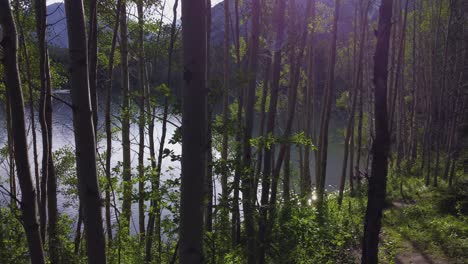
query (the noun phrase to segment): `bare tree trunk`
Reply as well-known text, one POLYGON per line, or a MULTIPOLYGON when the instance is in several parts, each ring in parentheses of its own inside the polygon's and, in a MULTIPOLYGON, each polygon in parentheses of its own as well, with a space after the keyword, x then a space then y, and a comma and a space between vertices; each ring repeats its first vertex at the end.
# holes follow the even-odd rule
MULTIPOLYGON (((315 142, 315 129, 312 127, 315 127, 315 102, 316 104, 315 95, 316 78, 315 59, 315 33, 313 28, 309 34, 308 43, 308 56, 307 73, 308 78, 307 83, 304 94, 306 95, 305 106, 305 112, 306 110, 305 119, 306 117, 305 126, 305 132, 307 137, 312 138, 315 142)), ((304 186, 302 186, 303 190, 302 195, 307 196, 312 192, 312 184, 310 168, 310 148, 305 146, 304 151, 304 167, 303 180, 304 186)), ((316 6, 316 0, 311 0, 311 16, 307 22, 306 26, 308 27, 311 22, 315 20, 316 6)))
POLYGON ((47 60, 45 33, 46 21, 45 0, 35 0, 36 20, 36 29, 38 38, 40 81, 41 92, 39 110, 39 116, 42 138, 42 166, 41 189, 41 199, 39 202, 40 224, 42 241, 44 244, 46 239, 47 207, 47 186, 49 167, 49 141, 47 123, 47 105, 46 101, 48 96, 48 92, 46 72, 46 60, 47 60))
MULTIPOLYGON (((169 113, 169 98, 165 95, 164 101, 164 105, 162 121, 162 129, 157 159, 156 177, 154 181, 153 198, 152 203, 153 209, 150 209, 150 215, 148 221, 147 233, 148 237, 146 245, 146 261, 150 262, 152 257, 151 254, 151 249, 153 241, 154 231, 156 231, 156 241, 158 246, 158 259, 160 260, 162 250, 160 225, 161 219, 161 207, 160 182, 165 143, 167 132, 167 121, 169 113), (156 230, 155 229, 156 224, 156 230)), ((173 9, 173 22, 171 28, 171 36, 168 54, 168 69, 166 81, 169 87, 171 87, 172 65, 173 47, 174 49, 175 37, 176 23, 178 0, 176 0, 173 9)))
MULTIPOLYGON (((150 114, 148 128, 149 147, 150 153, 151 167, 155 175, 152 174, 151 185, 151 194, 150 209, 147 226, 147 232, 145 250, 145 262, 148 263, 152 261, 152 247, 154 232, 154 228, 155 218, 159 217, 159 211, 155 211, 158 205, 159 187, 159 178, 157 177, 158 169, 157 161, 155 151, 154 136, 155 112, 155 108, 151 102, 151 91, 148 84, 147 101, 147 112, 150 114)), ((160 29, 157 36, 156 43, 159 43, 160 38, 162 29, 160 29)), ((162 13, 158 23, 161 24, 164 17, 162 13)), ((165 1, 162 8, 164 9, 165 5, 165 1)), ((145 74, 145 77, 148 78, 148 74, 145 74)), ((158 258, 161 256, 158 254, 158 258)), ((157 236, 159 237, 159 232, 157 236)), ((146 68, 145 71, 147 73, 146 68)))
POLYGON ((146 88, 145 63, 144 40, 144 21, 143 0, 137 1, 138 23, 139 27, 138 38, 138 65, 140 93, 139 102, 139 139, 138 162, 138 189, 139 193, 138 197, 139 219, 139 225, 140 241, 142 244, 145 240, 145 206, 144 201, 145 197, 144 193, 145 181, 144 150, 145 148, 145 126, 146 122, 145 113, 146 88))
POLYGON ((34 167, 35 183, 37 198, 38 204, 40 200, 40 178, 38 161, 37 142, 36 121, 34 107, 34 100, 33 87, 31 81, 32 80, 31 67, 30 59, 28 50, 26 45, 24 33, 21 23, 19 23, 19 15, 17 18, 19 29, 19 37, 20 45, 23 50, 23 54, 25 62, 26 77, 27 79, 26 81, 28 85, 29 104, 31 129, 33 146, 33 155, 34 167))
POLYGON ((40 219, 44 229, 42 230, 43 238, 43 242, 45 242, 45 224, 48 221, 50 259, 52 264, 59 263, 59 249, 57 229, 58 214, 57 205, 57 181, 53 164, 52 149, 52 95, 50 70, 47 43, 45 38, 46 30, 46 2, 42 0, 37 0, 35 3, 38 40, 39 44, 40 64, 41 88, 44 92, 43 100, 45 113, 42 127, 43 131, 43 154, 48 153, 42 157, 48 159, 42 163, 47 165, 43 169, 43 174, 48 176, 42 178, 42 186, 43 190, 41 191, 42 197, 41 209, 44 220, 40 219), (45 216, 47 207, 48 218, 45 216))
POLYGON ((288 205, 290 201, 291 181, 291 174, 290 157, 290 153, 291 149, 290 145, 288 145, 285 156, 284 160, 283 185, 283 196, 285 204, 288 205))
POLYGON ((328 131, 332 105, 335 68, 337 35, 340 6, 341 0, 335 0, 335 5, 334 18, 332 32, 332 38, 330 48, 330 53, 328 69, 328 74, 326 84, 326 88, 323 106, 321 116, 319 142, 318 149, 319 151, 316 165, 317 169, 316 176, 318 181, 317 192, 318 203, 320 209, 324 196, 327 164, 328 142, 328 131))
MULTIPOLYGON (((277 107, 281 69, 281 64, 282 44, 284 41, 285 13, 286 5, 285 1, 277 1, 275 12, 275 23, 276 35, 273 59, 271 89, 266 132, 267 138, 269 135, 273 136, 275 127, 277 107)), ((268 210, 267 206, 269 201, 270 186, 271 178, 271 172, 273 167, 271 163, 273 158, 273 151, 271 147, 265 149, 262 184, 262 188, 260 214, 258 235, 259 241, 258 251, 257 254, 259 259, 259 263, 264 263, 265 261, 266 242, 267 232, 268 210)))
POLYGON ((81 239, 81 235, 82 235, 81 231, 83 215, 83 209, 80 203, 78 210, 78 214, 77 225, 75 233, 74 244, 74 254, 78 256, 79 254, 81 239))
MULTIPOLYGON (((235 141, 238 142, 235 152, 236 152, 235 168, 233 184, 233 200, 232 213, 231 226, 232 246, 234 247, 241 242, 241 226, 239 205, 240 183, 242 167, 241 161, 242 155, 242 147, 240 143, 242 138, 243 131, 242 120, 242 111, 244 99, 244 87, 241 85, 239 85, 238 98, 238 109, 236 114, 237 118, 237 128, 235 136, 235 141)), ((235 14, 235 50, 237 69, 238 74, 242 73, 241 72, 240 39, 239 2, 241 0, 234 0, 235 14)))
POLYGON ((361 27, 359 47, 358 56, 356 63, 357 68, 354 74, 352 89, 351 94, 351 105, 350 114, 346 130, 345 142, 344 147, 344 157, 343 161, 342 172, 340 182, 338 200, 338 204, 341 206, 342 203, 346 177, 348 155, 351 151, 350 160, 350 187, 353 188, 353 177, 354 145, 354 123, 357 99, 357 95, 359 90, 360 80, 362 73, 363 69, 363 60, 367 27, 368 11, 370 4, 368 4, 365 10, 361 10, 362 14, 361 21, 361 27), (351 148, 349 151, 349 144, 351 144, 351 148))
POLYGON ((111 202, 112 178, 111 160, 112 154, 112 134, 111 111, 112 90, 113 80, 114 60, 117 41, 118 32, 119 24, 119 19, 121 12, 122 4, 122 0, 118 0, 117 4, 115 24, 114 23, 111 47, 107 69, 108 78, 106 88, 106 95, 105 118, 106 142, 106 175, 107 185, 105 191, 105 206, 106 224, 108 243, 111 244, 112 240, 112 234, 111 213, 110 204, 111 202))
POLYGON ((231 30, 230 25, 230 0, 224 0, 224 34, 223 65, 223 112, 222 116, 223 120, 223 126, 221 158, 222 163, 221 184, 222 191, 222 195, 220 203, 220 207, 223 212, 221 217, 223 222, 222 225, 224 225, 224 220, 227 216, 224 212, 227 212, 228 200, 229 196, 228 183, 229 168, 228 167, 228 147, 229 131, 228 127, 229 117, 229 101, 230 79, 230 34, 231 30))
POLYGON ((375 87, 374 91, 375 99, 374 105, 375 123, 375 139, 373 143, 372 150, 373 154, 371 175, 369 179, 368 192, 368 200, 364 226, 364 233, 362 253, 362 264, 378 263, 378 252, 379 236, 381 225, 382 211, 384 204, 386 192, 386 180, 388 168, 389 137, 387 111, 387 80, 388 74, 387 70, 388 64, 388 56, 392 15, 392 0, 383 0, 380 7, 380 13, 377 32, 377 42, 374 60, 374 83, 375 87))
MULTIPOLYGON (((207 52, 206 56, 207 60, 207 70, 206 68, 207 76, 206 78, 207 82, 208 99, 207 104, 207 133, 206 162, 206 184, 205 188, 206 192, 206 206, 205 225, 205 229, 208 233, 213 231, 213 197, 214 199, 213 190, 213 167, 212 144, 212 128, 213 104, 211 99, 213 94, 211 82, 211 66, 210 62, 211 54, 211 8, 211 0, 207 0, 206 11, 206 24, 207 52)), ((216 249, 213 238, 212 243, 212 253, 211 255, 213 263, 215 262, 216 254, 216 249)))
POLYGON ((93 114, 93 122, 95 129, 96 138, 97 138, 98 128, 98 106, 97 83, 97 63, 98 65, 97 54, 98 49, 97 46, 98 35, 97 31, 98 27, 97 22, 97 0, 89 0, 89 25, 88 44, 89 78, 91 98, 91 102, 93 114))
POLYGON ((68 32, 70 57, 71 77, 71 94, 73 106, 73 114, 75 137, 77 171, 80 202, 83 207, 84 220, 87 242, 87 247, 88 263, 95 263, 106 264, 106 250, 103 226, 102 227, 101 201, 96 164, 96 148, 95 135, 92 117, 92 110, 90 100, 89 79, 88 74, 86 36, 83 4, 82 0, 66 0, 65 4, 68 32))
POLYGON ((37 218, 37 207, 36 194, 30 170, 28 155, 28 146, 26 132, 24 105, 18 68, 18 45, 16 28, 9 1, 7 0, 0 0, 0 23, 3 29, 3 38, 0 43, 3 49, 4 56, 2 61, 4 65, 5 76, 6 92, 11 110, 15 114, 11 124, 13 139, 14 154, 18 178, 21 190, 21 203, 22 219, 27 239, 29 252, 31 257, 31 263, 36 264, 41 264, 45 263, 44 253, 37 218))
POLYGON ((203 231, 204 191, 206 168, 206 154, 207 140, 206 136, 207 124, 207 92, 206 88, 207 66, 206 9, 207 3, 203 0, 182 0, 183 49, 184 65, 184 81, 182 115, 182 176, 180 218, 180 243, 179 258, 181 264, 200 263, 204 262, 203 251, 203 231))
MULTIPOLYGON (((263 83, 261 99, 260 106, 260 118, 259 137, 265 137, 265 126, 266 116, 265 112, 266 108, 266 102, 268 95, 268 89, 270 80, 271 62, 271 57, 268 55, 265 68, 265 74, 263 83)), ((255 193, 257 192, 259 179, 260 179, 260 174, 262 170, 262 165, 265 146, 264 142, 262 142, 262 145, 258 148, 257 153, 257 165, 255 173, 254 192, 255 193)))
POLYGON ((10 199, 10 208, 13 210, 17 208, 17 203, 15 199, 17 196, 16 190, 15 169, 15 160, 14 162, 15 156, 14 151, 12 129, 12 116, 10 102, 9 98, 5 98, 6 100, 5 108, 6 116, 7 141, 6 145, 8 152, 7 156, 8 160, 8 178, 11 196, 10 199))
POLYGON ((258 62, 258 57, 260 28, 260 14, 261 12, 259 0, 252 0, 252 5, 251 14, 252 22, 250 38, 248 61, 248 81, 245 111, 245 128, 243 140, 243 178, 242 183, 243 201, 245 232, 247 243, 247 263, 252 264, 256 262, 255 247, 256 247, 255 238, 254 209, 254 203, 255 195, 253 192, 253 175, 251 172, 250 174, 252 157, 250 141, 252 137, 253 127, 255 97, 258 62))
POLYGON ((123 172, 122 176, 123 180, 123 194, 122 213, 125 223, 124 227, 128 229, 126 232, 130 232, 131 209, 132 199, 131 167, 130 127, 130 95, 129 80, 128 57, 128 48, 127 17, 126 13, 127 1, 123 0, 122 5, 120 19, 120 43, 122 79, 122 101, 121 112, 122 134, 122 147, 123 159, 122 166, 123 172))
MULTIPOLYGON (((418 94, 418 78, 417 71, 418 63, 416 59, 417 45, 416 41, 417 37, 416 24, 417 26, 417 18, 416 11, 414 11, 413 16, 413 21, 412 44, 412 84, 411 95, 412 101, 411 99, 410 128, 410 136, 409 134, 410 142, 410 147, 409 151, 411 152, 410 157, 410 161, 414 161, 417 156, 417 138, 416 133, 417 135, 416 124, 417 120, 416 115, 416 111, 418 106, 417 102, 418 102, 417 98, 418 94)), ((416 8, 416 0, 413 2, 416 8)))

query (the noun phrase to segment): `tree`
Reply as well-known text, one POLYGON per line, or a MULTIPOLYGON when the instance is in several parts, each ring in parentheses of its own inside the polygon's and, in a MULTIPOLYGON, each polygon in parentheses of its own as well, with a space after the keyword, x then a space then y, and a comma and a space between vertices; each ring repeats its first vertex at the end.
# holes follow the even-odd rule
MULTIPOLYGON (((273 59, 272 79, 271 86, 271 91, 266 130, 266 136, 273 135, 275 126, 279 88, 281 70, 282 50, 281 46, 284 41, 285 12, 286 6, 285 1, 278 0, 276 3, 274 18, 274 22, 276 31, 276 35, 273 59)), ((258 236, 259 238, 259 243, 257 255, 258 255, 260 264, 265 261, 265 257, 267 230, 267 221, 268 213, 267 206, 269 202, 270 187, 272 166, 272 159, 273 155, 272 148, 265 148, 265 153, 262 178, 262 187, 260 215, 258 236)))
MULTIPOLYGON (((148 221, 148 238, 146 242, 146 261, 150 262, 152 257, 151 248, 153 241, 153 236, 155 226, 156 224, 156 239, 158 247, 158 257, 160 262, 160 259, 162 250, 161 239, 161 203, 160 182, 162 173, 162 166, 164 155, 165 144, 167 133, 167 128, 169 113, 169 95, 164 95, 162 126, 161 135, 157 159, 156 175, 153 186, 153 197, 151 203, 150 215, 148 221)), ((169 88, 171 85, 173 52, 176 39, 176 22, 177 16, 178 0, 175 0, 173 8, 173 19, 171 29, 170 41, 168 51, 168 65, 166 81, 169 88)))
POLYGON ((130 232, 131 207, 132 199, 131 166, 130 126, 130 95, 129 78, 128 55, 127 10, 126 12, 127 5, 127 1, 123 0, 122 3, 120 18, 120 45, 122 84, 122 101, 121 112, 122 134, 122 148, 123 160, 122 164, 123 176, 122 174, 123 182, 123 196, 122 213, 126 228, 128 228, 127 232, 130 232))
MULTIPOLYGON (((242 124, 243 116, 244 92, 244 88, 239 81, 239 87, 237 93, 237 99, 238 107, 236 115, 238 121, 236 126, 235 141, 237 142, 235 152, 235 165, 234 178, 232 186, 233 192, 233 198, 231 224, 231 228, 232 246, 234 247, 241 243, 241 223, 239 206, 240 186, 242 167, 242 146, 241 142, 242 134, 244 129, 242 124)), ((241 66, 240 43, 240 29, 239 6, 239 0, 235 0, 234 3, 235 21, 234 26, 235 38, 234 42, 235 46, 236 70, 239 75, 241 74, 241 66)))
POLYGON ((145 175, 144 157, 145 139, 145 133, 146 115, 145 111, 146 91, 146 70, 144 46, 144 27, 145 23, 144 19, 143 0, 137 1, 138 25, 138 60, 139 84, 140 88, 139 93, 139 118, 138 122, 139 130, 139 139, 138 162, 138 190, 139 194, 138 198, 139 218, 139 223, 140 241, 145 242, 145 213, 144 209, 145 207, 144 203, 145 175))
POLYGON ((243 177, 242 182, 243 204, 247 245, 247 251, 248 263, 251 264, 255 263, 256 259, 255 252, 255 235, 254 212, 254 201, 255 195, 253 186, 254 180, 253 178, 254 174, 251 165, 252 160, 251 145, 250 141, 252 137, 254 117, 254 106, 256 97, 255 94, 257 84, 256 81, 258 65, 258 58, 260 27, 260 0, 253 0, 251 10, 252 25, 251 27, 249 48, 248 63, 248 79, 247 77, 248 82, 246 95, 245 116, 245 130, 242 144, 243 146, 243 159, 242 163, 243 169, 242 174, 243 177))
POLYGON ((112 243, 112 233, 111 214, 110 205, 112 184, 111 171, 112 143, 112 135, 111 112, 111 103, 112 93, 113 75, 114 63, 115 51, 117 42, 118 30, 120 22, 119 18, 121 13, 122 4, 122 0, 118 0, 117 3, 115 24, 114 25, 108 64, 107 67, 107 72, 108 78, 106 88, 105 120, 106 142, 106 161, 105 165, 106 177, 107 185, 105 189, 105 204, 106 226, 107 231, 108 243, 112 243))
POLYGON ((89 32, 88 37, 88 44, 89 78, 91 97, 91 102, 93 113, 93 121, 95 129, 96 136, 97 138, 98 118, 98 109, 97 86, 97 79, 98 57, 97 59, 98 50, 97 43, 98 39, 98 35, 97 28, 98 30, 97 9, 97 0, 89 0, 89 19, 88 28, 89 32))
POLYGON ((181 264, 196 263, 202 263, 204 259, 203 254, 203 237, 204 187, 206 171, 206 154, 207 140, 206 136, 207 126, 207 97, 206 82, 207 70, 206 5, 206 0, 182 0, 182 9, 184 83, 182 103, 182 176, 180 218, 180 245, 179 256, 181 264))
POLYGON ((80 202, 83 207, 84 220, 87 240, 87 249, 88 263, 95 263, 106 264, 106 250, 101 211, 101 200, 97 174, 96 161, 96 142, 90 98, 89 75, 87 61, 87 49, 83 0, 67 0, 65 3, 69 43, 69 49, 71 73, 70 81, 71 85, 71 93, 73 108, 73 120, 75 136, 76 167, 77 171, 80 202))
POLYGON ((12 13, 10 4, 8 0, 0 0, 0 24, 3 30, 3 38, 0 43, 4 56, 2 60, 5 67, 5 74, 6 90, 10 108, 15 114, 11 121, 14 155, 17 173, 22 195, 21 196, 21 203, 22 219, 27 239, 29 252, 31 257, 31 263, 36 264, 41 264, 45 263, 44 254, 37 216, 37 211, 36 191, 33 184, 29 162, 28 145, 27 141, 23 98, 18 68, 18 44, 16 27, 12 13))
POLYGON ((389 137, 387 111, 387 95, 388 59, 392 13, 392 4, 393 0, 383 0, 379 10, 379 17, 378 28, 376 32, 377 38, 377 43, 374 58, 374 94, 375 98, 374 105, 375 131, 375 138, 372 147, 373 158, 371 175, 369 179, 368 190, 368 200, 364 226, 364 232, 362 254, 362 264, 378 263, 378 254, 379 234, 381 226, 382 211, 384 204, 386 193, 386 180, 388 168, 389 137))
MULTIPOLYGON (((313 27, 309 34, 307 52, 308 59, 307 64, 307 80, 306 84, 304 88, 304 95, 306 96, 305 103, 305 135, 309 138, 313 138, 315 141, 315 130, 311 127, 315 126, 315 95, 316 69, 315 60, 316 56, 315 47, 315 30, 313 27)), ((304 150, 304 169, 302 174, 302 178, 301 191, 303 195, 309 195, 312 191, 312 182, 310 176, 310 148, 306 147, 304 150)), ((308 21, 307 26, 314 22, 316 17, 316 1, 314 0, 311 3, 311 14, 310 21, 308 21)))
MULTIPOLYGON (((354 122, 357 100, 357 95, 359 91, 360 82, 362 73, 365 42, 366 34, 367 30, 368 16, 368 10, 370 5, 368 4, 364 10, 361 10, 362 14, 361 19, 361 29, 359 41, 359 46, 358 57, 355 65, 356 69, 354 75, 352 88, 351 95, 351 105, 350 114, 346 130, 344 153, 342 172, 341 176, 339 190, 338 203, 341 207, 343 196, 344 188, 346 177, 346 170, 348 157, 348 153, 351 152, 350 163, 350 184, 352 187, 353 177, 353 158, 354 148, 353 144, 354 140, 353 138, 354 132, 354 122), (349 145, 351 142, 351 148, 348 152, 349 145)), ((359 158, 356 165, 359 167, 359 158)), ((362 124, 362 117, 361 119, 360 119, 362 124)))
MULTIPOLYGON (((223 58, 223 85, 224 83, 223 92, 223 110, 222 117, 223 123, 222 148, 221 152, 222 170, 221 180, 222 194, 220 206, 227 206, 228 204, 229 193, 228 186, 228 177, 229 171, 227 161, 228 163, 228 149, 229 131, 228 127, 229 115, 229 101, 230 79, 230 34, 230 6, 229 8, 230 2, 229 0, 224 0, 224 35, 223 58)), ((223 210, 223 217, 225 217, 223 210)), ((224 218, 221 220, 224 221, 224 218)))
POLYGON ((317 196, 320 208, 321 206, 325 190, 325 184, 327 165, 328 141, 328 133, 331 110, 331 108, 335 75, 336 49, 338 24, 340 9, 340 4, 341 0, 335 0, 335 6, 332 33, 332 38, 330 48, 330 53, 326 83, 326 87, 320 121, 320 129, 316 167, 317 196))

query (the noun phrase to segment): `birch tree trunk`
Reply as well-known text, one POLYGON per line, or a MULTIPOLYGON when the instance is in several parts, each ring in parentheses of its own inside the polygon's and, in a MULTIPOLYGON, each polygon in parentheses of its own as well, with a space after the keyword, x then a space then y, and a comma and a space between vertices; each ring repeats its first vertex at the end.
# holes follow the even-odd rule
POLYGON ((8 0, 0 0, 0 23, 3 29, 3 39, 0 39, 0 44, 3 49, 4 57, 1 62, 4 64, 6 91, 11 111, 15 113, 11 123, 15 162, 19 182, 21 190, 21 202, 22 220, 26 235, 29 251, 31 258, 31 263, 36 264, 41 264, 45 263, 44 254, 37 216, 38 211, 36 197, 36 191, 34 187, 28 157, 28 146, 25 121, 24 104, 18 68, 18 44, 16 27, 12 13, 10 4, 8 0))
POLYGON ((127 5, 127 1, 123 0, 122 5, 120 19, 120 44, 122 80, 122 101, 121 112, 122 134, 122 149, 123 157, 122 168, 123 172, 122 176, 123 180, 123 194, 122 213, 126 228, 130 231, 131 210, 132 198, 131 167, 131 157, 130 134, 130 93, 129 80, 128 55, 127 10, 126 12, 127 5))
POLYGON ((87 241, 86 245, 87 249, 88 263, 106 264, 106 250, 103 226, 102 227, 101 202, 96 163, 96 142, 91 105, 87 59, 86 33, 85 28, 84 9, 82 0, 66 0, 65 5, 68 31, 71 73, 71 93, 73 108, 73 120, 75 136, 76 156, 76 162, 80 202, 84 210, 84 219, 87 241))

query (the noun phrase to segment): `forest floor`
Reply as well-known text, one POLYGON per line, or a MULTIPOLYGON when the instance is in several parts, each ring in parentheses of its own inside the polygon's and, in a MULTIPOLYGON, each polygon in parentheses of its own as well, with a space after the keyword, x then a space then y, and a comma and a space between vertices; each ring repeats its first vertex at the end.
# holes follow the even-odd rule
MULTIPOLYGON (((413 240, 405 235, 406 234, 398 233, 396 234, 401 236, 401 237, 395 249, 394 256, 394 263, 399 264, 443 264, 456 263, 445 255, 435 254, 426 250, 422 249, 418 242, 413 240)), ((409 203, 394 201, 390 210, 400 211, 413 205, 409 203)), ((384 226, 384 234, 387 234, 388 231, 393 232, 398 232, 390 226, 386 225, 388 226, 384 226)))
POLYGON ((465 206, 465 192, 462 188, 462 200, 458 202, 459 197, 446 197, 446 188, 424 187, 415 188, 416 184, 412 182, 406 182, 402 192, 399 188, 391 188, 387 202, 389 206, 384 213, 380 258, 382 263, 423 264, 452 264, 468 264, 468 216, 459 212, 459 207, 465 206))

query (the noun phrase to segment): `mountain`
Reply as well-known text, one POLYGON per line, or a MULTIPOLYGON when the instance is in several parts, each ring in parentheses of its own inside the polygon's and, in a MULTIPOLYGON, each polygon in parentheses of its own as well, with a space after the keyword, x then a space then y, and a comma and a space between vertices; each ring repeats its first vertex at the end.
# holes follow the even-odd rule
MULTIPOLYGON (((47 6, 48 23, 47 32, 47 37, 49 45, 61 48, 68 48, 68 41, 65 8, 63 3, 55 3, 47 6)), ((221 2, 212 7, 212 15, 211 38, 213 46, 217 46, 222 44, 224 37, 224 2, 221 2)), ((340 35, 346 35, 351 31, 354 8, 351 1, 343 1, 341 9, 339 31, 340 35)), ((247 22, 241 24, 240 30, 241 36, 246 36, 249 24, 247 19, 243 19, 248 16, 248 13, 251 0, 245 0, 240 7, 240 19, 247 22)), ((334 6, 334 0, 318 0, 323 4, 330 7, 334 6)), ((300 7, 299 10, 305 11, 305 4, 307 0, 298 0, 297 3, 300 7)), ((232 23, 234 20, 234 1, 230 1, 231 19, 232 23)))
POLYGON ((68 48, 68 38, 67 25, 66 20, 65 7, 63 3, 55 3, 47 6, 47 28, 46 37, 48 41, 49 45, 61 48, 68 48))

